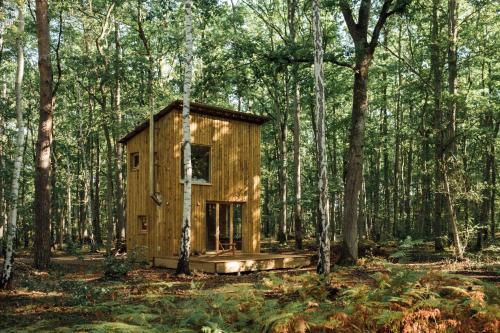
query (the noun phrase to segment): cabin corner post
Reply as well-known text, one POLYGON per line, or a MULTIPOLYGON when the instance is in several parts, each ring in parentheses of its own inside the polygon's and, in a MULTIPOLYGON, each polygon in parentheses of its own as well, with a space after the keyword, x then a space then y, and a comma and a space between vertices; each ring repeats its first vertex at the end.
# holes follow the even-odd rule
POLYGON ((160 194, 156 190, 156 183, 155 160, 155 130, 154 113, 152 107, 150 111, 149 128, 149 187, 149 194, 152 199, 157 206, 160 206, 162 202, 160 194))

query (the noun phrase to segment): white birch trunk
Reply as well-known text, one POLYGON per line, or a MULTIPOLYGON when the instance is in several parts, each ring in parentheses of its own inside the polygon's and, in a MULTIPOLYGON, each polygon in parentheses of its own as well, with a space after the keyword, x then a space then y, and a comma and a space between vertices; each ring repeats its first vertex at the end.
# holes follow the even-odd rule
MULTIPOLYGON (((0 177, 0 256, 3 256, 4 227, 5 220, 4 199, 4 189, 5 183, 4 179, 0 177)), ((2 1, 0 1, 0 52, 3 52, 3 38, 5 21, 4 14, 3 5, 4 5, 2 1)), ((1 111, 0 113, 0 156, 3 156, 3 136, 4 120, 1 111)), ((6 100, 6 92, 7 86, 5 76, 5 72, 2 77, 1 88, 0 94, 3 100, 6 100)), ((0 173, 3 173, 3 161, 0 157, 0 173)))
POLYGON ((318 217, 319 229, 319 256, 317 270, 319 274, 330 274, 330 234, 328 186, 327 167, 326 142, 325 137, 325 96, 324 91, 323 52, 323 47, 320 14, 320 0, 313 0, 313 27, 315 51, 314 56, 315 94, 315 121, 317 129, 316 143, 317 151, 318 184, 319 198, 318 217))
POLYGON ((0 288, 7 288, 12 276, 13 256, 13 241, 15 236, 17 225, 17 205, 19 189, 19 179, 22 166, 23 149, 25 138, 25 132, 23 120, 22 89, 22 85, 24 73, 24 54, 23 45, 24 23, 24 1, 19 1, 18 24, 18 29, 16 41, 18 52, 16 78, 15 83, 16 105, 17 125, 18 129, 16 147, 16 155, 14 163, 14 169, 11 186, 11 203, 8 215, 7 228, 7 237, 5 259, 2 272, 0 279, 0 288))
POLYGON ((193 40, 192 29, 191 8, 192 4, 191 0, 185 0, 185 23, 186 45, 184 89, 182 117, 183 121, 183 142, 182 147, 184 154, 184 159, 183 163, 184 171, 184 190, 183 203, 182 230, 180 252, 179 259, 177 267, 176 274, 190 274, 189 264, 191 233, 191 221, 192 181, 191 146, 190 122, 189 118, 190 112, 190 96, 193 67, 193 40))

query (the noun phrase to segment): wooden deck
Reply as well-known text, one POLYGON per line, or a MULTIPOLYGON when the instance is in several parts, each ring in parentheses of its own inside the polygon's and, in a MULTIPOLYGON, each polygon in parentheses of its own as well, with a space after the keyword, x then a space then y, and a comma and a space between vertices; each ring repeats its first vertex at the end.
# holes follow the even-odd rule
MULTIPOLYGON (((265 270, 285 269, 305 267, 311 265, 311 254, 280 254, 258 253, 237 253, 234 255, 212 255, 190 256, 190 269, 208 273, 234 273, 265 270)), ((178 257, 154 257, 154 266, 175 269, 177 266, 178 257)))

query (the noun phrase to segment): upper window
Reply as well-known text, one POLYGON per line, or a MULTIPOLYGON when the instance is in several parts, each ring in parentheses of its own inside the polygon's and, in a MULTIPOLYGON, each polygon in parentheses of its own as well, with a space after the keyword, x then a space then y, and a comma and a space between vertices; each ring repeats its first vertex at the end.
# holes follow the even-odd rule
POLYGON ((144 215, 139 215, 138 218, 138 228, 139 232, 143 233, 148 231, 148 221, 146 216, 144 215))
POLYGON ((139 168, 140 163, 139 154, 138 152, 134 153, 131 153, 130 155, 130 159, 131 169, 134 170, 138 170, 139 168))
MULTIPOLYGON (((211 158, 210 153, 211 151, 210 146, 202 145, 191 144, 191 150, 192 172, 192 178, 193 182, 198 183, 210 183, 210 178, 211 158)), ((181 159, 181 178, 184 179, 184 163, 183 165, 184 157, 184 153, 182 150, 181 159)))

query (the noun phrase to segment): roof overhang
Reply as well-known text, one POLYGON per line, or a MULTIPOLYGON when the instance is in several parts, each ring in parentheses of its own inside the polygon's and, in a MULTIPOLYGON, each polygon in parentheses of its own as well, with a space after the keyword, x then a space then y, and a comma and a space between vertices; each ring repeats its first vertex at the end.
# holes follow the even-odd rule
MULTIPOLYGON (((206 115, 214 117, 241 121, 261 125, 268 121, 270 119, 265 116, 261 116, 249 113, 241 112, 219 107, 199 103, 191 102, 190 105, 190 113, 206 115)), ((154 116, 154 120, 157 121, 172 111, 177 110, 182 110, 183 104, 183 100, 175 100, 166 107, 156 114, 154 116)), ((120 143, 125 144, 133 137, 149 127, 149 119, 137 125, 134 129, 119 140, 120 143)))

